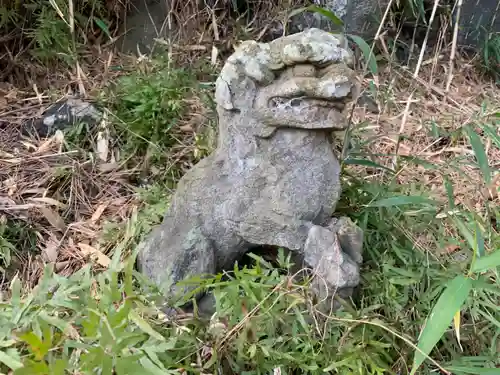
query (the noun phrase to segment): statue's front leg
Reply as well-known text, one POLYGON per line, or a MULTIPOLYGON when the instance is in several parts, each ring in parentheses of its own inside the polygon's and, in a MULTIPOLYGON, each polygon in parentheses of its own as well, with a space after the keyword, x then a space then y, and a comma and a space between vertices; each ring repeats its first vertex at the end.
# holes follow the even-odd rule
POLYGON ((293 252, 301 258, 307 268, 312 269, 313 276, 312 283, 313 291, 320 300, 329 301, 337 293, 342 296, 348 296, 359 283, 360 278, 359 271, 362 259, 363 232, 349 218, 332 219, 327 227, 316 225, 311 222, 298 220, 269 211, 260 213, 258 220, 246 220, 238 225, 238 234, 249 243, 256 245, 268 245, 285 248, 293 252))
POLYGON ((322 303, 322 308, 336 308, 332 298, 337 294, 342 297, 346 297, 352 294, 353 289, 358 286, 360 279, 360 266, 362 262, 362 255, 363 233, 350 219, 343 217, 339 219, 333 219, 328 227, 312 227, 304 247, 304 261, 313 270, 312 287, 314 292, 322 303))

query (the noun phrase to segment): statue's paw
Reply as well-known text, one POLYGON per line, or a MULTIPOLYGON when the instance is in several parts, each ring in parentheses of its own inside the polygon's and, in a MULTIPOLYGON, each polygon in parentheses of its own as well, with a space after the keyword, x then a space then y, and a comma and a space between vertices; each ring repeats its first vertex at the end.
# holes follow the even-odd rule
POLYGON ((331 296, 341 289, 356 287, 359 283, 359 264, 351 258, 351 256, 343 251, 337 234, 326 228, 318 226, 315 226, 310 229, 308 237, 304 247, 304 260, 309 267, 311 267, 315 276, 313 280, 313 287, 320 296, 331 296))
POLYGON ((327 314, 339 308, 341 304, 333 297, 337 296, 343 299, 349 298, 360 281, 360 271, 362 239, 362 231, 347 218, 332 221, 329 227, 314 226, 310 230, 304 249, 304 260, 313 271, 311 286, 311 290, 318 300, 317 308, 327 314))
POLYGON ((341 249, 345 253, 349 255, 351 259, 355 261, 360 266, 363 260, 362 254, 363 246, 363 239, 364 235, 362 229, 358 226, 348 217, 333 218, 328 226, 328 227, 332 232, 337 234, 341 249))

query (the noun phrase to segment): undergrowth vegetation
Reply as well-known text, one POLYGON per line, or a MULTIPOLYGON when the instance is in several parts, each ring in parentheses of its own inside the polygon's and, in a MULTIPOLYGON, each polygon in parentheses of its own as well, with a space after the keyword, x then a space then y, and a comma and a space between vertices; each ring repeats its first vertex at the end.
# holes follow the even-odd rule
MULTIPOLYGON (((161 220, 168 206, 170 193, 185 170, 213 150, 214 112, 209 100, 211 85, 200 85, 192 70, 175 67, 157 57, 118 78, 101 97, 98 103, 107 109, 108 147, 117 164, 128 165, 124 174, 108 178, 128 180, 125 196, 129 195, 128 185, 146 175, 147 185, 132 189, 141 204, 131 210, 123 222, 108 214, 98 240, 106 266, 102 271, 89 264, 68 276, 59 275, 53 261, 46 264, 35 288, 27 291, 20 276, 8 270, 20 248, 36 252, 37 233, 26 222, 0 221, 0 271, 7 278, 0 296, 0 374, 214 374, 318 374, 322 373, 371 375, 392 374, 423 374, 492 375, 500 373, 500 255, 499 160, 489 160, 500 151, 500 101, 487 102, 464 123, 449 129, 438 120, 422 124, 423 131, 434 144, 469 150, 440 163, 411 153, 386 152, 373 146, 381 136, 370 133, 371 121, 360 121, 346 132, 342 154, 342 196, 336 212, 351 217, 365 232, 364 259, 361 284, 352 300, 341 301, 343 308, 329 317, 316 309, 307 284, 290 271, 290 260, 283 251, 279 253, 276 267, 254 255, 254 264, 205 281, 201 285, 215 292, 217 313, 208 321, 188 314, 172 322, 158 309, 163 297, 153 285, 134 270, 136 244, 161 220), (443 194, 421 176, 407 180, 400 179, 406 171, 421 169, 432 172, 443 194), (481 207, 458 200, 464 183, 473 186, 481 207), (192 122, 201 107, 205 108, 197 122, 192 122)), ((35 53, 51 51, 64 59, 71 56, 79 34, 58 33, 69 28, 63 16, 71 13, 67 2, 49 1, 50 6, 34 0, 32 8, 21 2, 0 3, 0 27, 24 27, 18 7, 29 13, 33 28, 43 21, 43 27, 32 33, 35 53)), ((107 34, 106 15, 97 0, 80 4, 73 13, 79 28, 96 27, 107 34), (93 10, 80 18, 79 12, 90 6, 93 10)), ((93 155, 100 152, 94 135, 75 127, 65 134, 64 153, 82 149, 93 155)), ((397 105, 389 89, 377 86, 371 80, 368 88, 388 106, 397 105)), ((493 70, 500 54, 492 41, 484 60, 493 70)), ((374 75, 380 70, 382 57, 377 54, 367 59, 367 70, 374 75)), ((365 57, 370 55, 369 47, 363 40, 353 39, 365 57)), ((72 189, 63 192, 69 206, 75 206, 72 189)), ((74 168, 67 179, 69 185, 76 180, 74 168)), ((92 164, 97 157, 93 156, 81 164, 92 164)), ((408 140, 400 136, 398 146, 408 140)))
POLYGON ((483 66, 486 72, 492 75, 496 79, 497 83, 500 83, 500 34, 493 34, 485 40, 484 44, 482 48, 482 56, 483 66))
POLYGON ((117 82, 109 91, 104 101, 116 114, 115 121, 118 138, 126 141, 124 145, 126 153, 133 154, 138 151, 148 149, 149 144, 159 149, 160 153, 164 153, 166 148, 173 145, 176 141, 173 135, 174 131, 178 124, 179 119, 185 116, 187 108, 183 100, 187 97, 189 93, 196 85, 193 75, 184 69, 175 68, 162 61, 156 61, 143 71, 139 70, 133 74, 120 77, 117 82))
POLYGON ((72 1, 52 0, 48 1, 38 0, 23 1, 3 0, 0 3, 0 32, 3 38, 4 47, 11 52, 9 56, 14 57, 25 51, 35 58, 39 59, 44 63, 59 61, 69 65, 74 64, 82 47, 91 42, 95 42, 98 37, 111 37, 110 30, 111 19, 115 16, 109 6, 115 3, 113 1, 107 2, 99 0, 83 1, 72 1))
MULTIPOLYGON (((365 262, 359 295, 353 302, 345 301, 343 310, 333 316, 325 316, 314 310, 306 285, 299 282, 287 271, 290 264, 284 255, 279 256, 280 271, 259 258, 255 267, 232 272, 228 281, 206 280, 207 286, 216 292, 217 312, 209 323, 188 317, 176 322, 169 322, 154 304, 162 299, 158 291, 133 270, 134 256, 121 260, 120 254, 139 234, 149 232, 152 217, 159 221, 166 201, 155 199, 164 189, 153 195, 145 210, 129 220, 108 270, 95 274, 88 266, 68 278, 56 275, 49 264, 45 269, 42 280, 28 296, 22 294, 17 277, 10 284, 10 298, 3 302, 0 312, 0 362, 18 374, 38 374, 93 373, 98 367, 101 374, 127 374, 210 373, 267 374, 278 368, 284 373, 391 374, 410 373, 414 359, 420 363, 428 353, 431 358, 418 373, 431 373, 437 366, 454 374, 495 374, 498 361, 500 311, 497 267, 500 263, 498 250, 500 239, 495 221, 500 214, 497 207, 489 207, 490 216, 482 217, 454 208, 452 202, 434 202, 423 185, 406 186, 391 181, 392 172, 386 180, 368 182, 345 171, 344 194, 338 210, 353 217, 365 230, 365 262), (451 247, 469 256, 454 258, 447 254, 430 253, 430 249, 451 247), (425 235, 426 246, 419 246, 419 235, 425 235), (455 319, 455 330, 449 324, 455 319), (447 234, 455 228, 455 235, 447 234)), ((360 163, 354 150, 347 165, 360 163)))

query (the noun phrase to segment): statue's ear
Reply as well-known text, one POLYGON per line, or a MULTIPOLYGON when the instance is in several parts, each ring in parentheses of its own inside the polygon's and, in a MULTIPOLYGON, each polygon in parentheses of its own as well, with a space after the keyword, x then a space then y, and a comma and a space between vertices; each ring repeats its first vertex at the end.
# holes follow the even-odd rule
POLYGON ((227 82, 220 78, 218 78, 216 82, 216 86, 215 95, 216 103, 226 110, 233 110, 234 108, 231 91, 227 82))

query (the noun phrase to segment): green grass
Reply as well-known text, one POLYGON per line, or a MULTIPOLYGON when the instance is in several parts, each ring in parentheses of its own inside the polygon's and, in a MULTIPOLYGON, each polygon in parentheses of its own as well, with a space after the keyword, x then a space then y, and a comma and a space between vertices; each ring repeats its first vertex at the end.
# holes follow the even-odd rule
POLYGON ((22 248, 33 252, 36 248, 36 234, 30 226, 20 221, 13 220, 9 220, 5 217, 2 217, 0 223, 0 272, 2 273, 11 274, 12 265, 17 261, 17 249, 22 248))
MULTIPOLYGON (((196 106, 205 106, 209 115, 212 106, 207 100, 207 93, 211 87, 200 83, 194 70, 175 67, 164 55, 159 54, 149 61, 128 66, 122 67, 123 73, 112 82, 100 93, 96 101, 96 106, 106 112, 105 133, 110 154, 117 155, 117 163, 123 163, 126 169, 133 170, 132 179, 164 184, 167 190, 173 188, 183 172, 179 166, 183 162, 196 162, 209 153, 213 143, 214 118, 203 117, 199 129, 183 130, 182 125, 189 124, 190 118, 198 115, 196 106)), ((68 150, 78 149, 82 151, 98 154, 98 132, 103 132, 103 128, 97 124, 80 123, 65 130, 65 142, 68 150)))
POLYGON ((126 148, 143 148, 149 144, 164 148, 175 144, 176 140, 172 136, 172 129, 176 126, 179 119, 185 114, 186 106, 183 102, 190 90, 192 90, 195 82, 191 72, 186 70, 170 66, 167 61, 159 60, 154 60, 153 64, 148 64, 145 69, 139 65, 135 73, 120 77, 105 99, 107 105, 116 113, 119 137, 130 139, 135 136, 135 141, 126 143, 126 148))
MULTIPOLYGON (((366 230, 365 261, 359 300, 333 317, 317 316, 314 324, 307 320, 311 314, 306 286, 275 269, 267 268, 263 261, 253 268, 235 271, 229 281, 212 280, 208 282, 218 298, 217 315, 211 325, 190 319, 179 325, 163 321, 153 303, 161 299, 156 290, 133 271, 133 256, 122 264, 116 252, 112 268, 95 276, 87 268, 68 278, 55 276, 48 267, 37 290, 28 296, 20 296, 20 283, 15 279, 11 285, 12 298, 2 305, 0 312, 1 363, 12 369, 20 368, 13 374, 37 374, 92 373, 91 368, 99 367, 108 375, 113 367, 117 374, 149 373, 154 374, 176 373, 176 369, 183 368, 190 373, 198 373, 197 365, 204 366, 203 372, 214 373, 220 366, 231 368, 234 373, 265 374, 280 366, 283 373, 306 373, 371 374, 408 373, 415 354, 414 344, 425 322, 439 335, 436 349, 432 350, 433 342, 427 346, 433 359, 456 374, 483 374, 488 366, 499 365, 496 349, 500 332, 499 289, 495 270, 499 263, 498 252, 478 257, 469 272, 469 265, 436 260, 424 249, 419 249, 407 234, 427 230, 439 241, 454 241, 441 238, 440 219, 435 219, 435 208, 422 209, 422 205, 369 207, 387 197, 399 197, 408 192, 405 186, 371 184, 369 189, 364 184, 351 186, 343 201, 355 208, 352 215, 366 230), (468 291, 456 305, 461 311, 461 351, 451 326, 453 314, 450 298, 432 319, 428 317, 447 290, 456 298, 456 280, 469 283, 468 291), (257 305, 259 310, 254 314, 249 314, 257 305)), ((498 234, 488 231, 478 236, 473 244, 465 243, 464 248, 490 246, 499 241, 498 234)), ((465 234, 474 233, 474 224, 461 217, 465 234)), ((435 366, 427 360, 419 373, 428 374, 435 366)), ((139 215, 132 228, 142 227, 139 215)), ((286 270, 287 261, 280 262, 286 270)))
POLYGON ((485 41, 482 48, 482 61, 483 69, 495 79, 497 83, 500 83, 500 33, 495 33, 490 36, 485 41))

